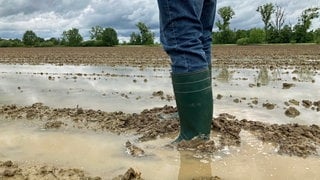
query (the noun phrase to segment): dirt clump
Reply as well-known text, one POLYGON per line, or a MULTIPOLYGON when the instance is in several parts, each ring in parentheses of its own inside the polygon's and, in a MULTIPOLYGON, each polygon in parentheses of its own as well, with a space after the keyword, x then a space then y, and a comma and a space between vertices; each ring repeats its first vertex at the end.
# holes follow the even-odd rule
POLYGON ((294 99, 290 99, 292 100, 289 100, 289 104, 290 103, 294 105, 299 106, 300 102, 294 99))
POLYGON ((134 168, 129 168, 123 175, 119 175, 119 176, 112 179, 113 180, 143 180, 143 178, 141 176, 141 172, 139 172, 133 169, 134 168))
POLYGON ((193 139, 188 141, 184 141, 184 140, 178 143, 177 146, 178 150, 188 150, 195 151, 201 153, 212 153, 217 151, 218 149, 216 146, 214 141, 212 140, 206 140, 199 138, 195 138, 193 139))
POLYGON ((300 115, 300 112, 294 107, 290 107, 285 111, 285 115, 291 118, 293 118, 300 115))
POLYGON ((289 89, 294 86, 296 86, 292 83, 283 83, 283 88, 281 89, 289 89))
POLYGON ((50 122, 46 122, 44 126, 45 129, 57 129, 61 127, 63 125, 67 126, 66 125, 66 124, 61 121, 48 121, 50 122))
POLYGON ((275 104, 269 103, 263 103, 263 107, 267 108, 265 109, 271 110, 275 108, 275 104))
POLYGON ((240 136, 241 126, 235 121, 235 116, 234 116, 227 114, 220 114, 220 116, 213 119, 212 128, 215 131, 221 133, 220 142, 221 146, 239 146, 241 141, 240 136))
POLYGON ((129 154, 134 157, 140 157, 145 155, 145 154, 144 150, 131 143, 132 142, 128 141, 125 144, 125 145, 127 149, 128 154, 129 154))
POLYGON ((313 102, 309 100, 302 100, 302 105, 306 108, 310 108, 312 106, 313 102))

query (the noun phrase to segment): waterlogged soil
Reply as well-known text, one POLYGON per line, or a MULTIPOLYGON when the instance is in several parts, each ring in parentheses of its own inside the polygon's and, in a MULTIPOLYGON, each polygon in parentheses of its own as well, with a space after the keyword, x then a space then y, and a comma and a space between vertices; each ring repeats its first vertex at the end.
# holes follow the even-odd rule
MULTIPOLYGON (((40 103, 29 105, 4 104, 0 108, 0 117, 10 121, 39 121, 42 128, 48 130, 57 129, 62 130, 72 128, 90 131, 109 132, 116 134, 132 134, 137 136, 139 141, 143 142, 152 141, 158 138, 175 137, 179 132, 179 121, 175 107, 167 105, 162 107, 151 107, 138 113, 131 113, 119 111, 112 111, 108 112, 96 109, 88 109, 80 107, 72 108, 56 108, 40 103)), ((215 153, 231 146, 242 146, 241 132, 247 131, 251 133, 262 142, 272 144, 276 152, 281 155, 305 158, 312 157, 319 157, 320 137, 320 127, 315 124, 304 125, 295 123, 283 124, 261 122, 259 119, 239 118, 231 112, 225 112, 213 117, 211 126, 213 137, 208 142, 197 138, 188 142, 184 141, 176 145, 168 145, 168 148, 178 149, 180 151, 189 151, 203 155, 215 153)), ((143 69, 147 67, 170 67, 169 57, 164 53, 161 47, 129 47, 95 48, 0 48, 0 64, 52 64, 61 66, 66 65, 83 65, 124 66, 137 67, 143 69)), ((264 85, 262 67, 270 71, 275 71, 279 68, 297 71, 305 69, 311 72, 320 72, 320 45, 263 45, 261 46, 213 46, 213 67, 229 68, 261 69, 259 76, 262 80, 256 83, 249 84, 249 88, 256 88, 264 85)), ((0 162, 0 179, 103 179, 99 177, 88 175, 85 169, 74 169, 42 165, 26 166, 9 160, 0 162)), ((291 99, 283 103, 281 113, 292 119, 301 115, 300 108, 310 109, 316 113, 320 112, 320 99, 309 97, 305 99, 291 99)), ((250 101, 247 106, 254 107, 258 104, 270 111, 277 109, 281 105, 270 102, 261 103, 259 98, 239 97, 230 97, 226 94, 218 94, 214 100, 221 101, 228 99, 233 99, 233 103, 239 104, 250 101)), ((128 153, 132 156, 137 157, 148 155, 148 151, 137 146, 132 142, 128 141, 124 143, 128 153)), ((118 179, 143 179, 143 173, 129 167, 128 170, 119 175, 111 178, 118 179)), ((284 82, 279 89, 290 92, 295 88, 296 84, 304 81, 296 77, 292 77, 294 83, 284 82)), ((169 102, 175 98, 170 95, 166 95, 163 91, 155 90, 152 96, 160 98, 169 102)), ((231 72, 222 70, 219 76, 214 77, 214 81, 228 80, 231 72)), ((202 177, 199 179, 223 179, 223 177, 202 177)), ((120 94, 125 98, 129 98, 130 94, 120 94)), ((313 80, 308 80, 307 83, 320 83, 313 80)), ((73 77, 82 77, 82 74, 78 74, 73 77)), ((273 122, 282 122, 273 119, 269 120, 273 122)), ((53 76, 47 80, 55 80, 53 76)), ((24 91, 19 85, 18 90, 24 91)), ((242 82, 247 79, 237 79, 242 82)), ((320 119, 316 119, 311 122, 316 122, 320 119)), ((311 90, 317 92, 316 88, 311 90)))
MULTIPOLYGON (((98 110, 75 108, 51 108, 40 103, 37 103, 30 106, 5 105, 0 107, 0 115, 9 120, 40 120, 44 129, 60 129, 75 128, 86 129, 94 131, 106 131, 118 134, 125 134, 132 133, 139 136, 139 141, 146 141, 155 140, 156 138, 177 136, 179 128, 179 119, 175 116, 176 108, 169 106, 145 110, 140 113, 136 113, 130 114, 122 112, 106 112, 98 110)), ((257 121, 244 119, 240 120, 229 114, 221 114, 217 117, 213 118, 212 125, 212 133, 219 137, 218 140, 213 140, 205 141, 196 138, 187 142, 183 141, 175 145, 168 145, 169 148, 178 148, 178 150, 185 150, 203 154, 211 154, 228 146, 240 146, 241 142, 240 131, 245 130, 251 132, 260 140, 267 143, 272 143, 279 154, 306 158, 309 156, 319 156, 318 149, 320 145, 320 127, 316 125, 282 124, 284 125, 262 123, 257 121)), ((84 171, 77 169, 60 169, 55 167, 37 166, 27 170, 19 167, 8 160, 8 162, 1 162, 0 177, 30 178, 34 177, 45 178, 55 177, 62 178, 67 177, 85 179, 99 179, 99 177, 90 177, 85 175, 84 171)), ((146 152, 129 141, 125 143, 130 156, 144 156, 146 152)), ((139 171, 130 176, 142 177, 139 171)))

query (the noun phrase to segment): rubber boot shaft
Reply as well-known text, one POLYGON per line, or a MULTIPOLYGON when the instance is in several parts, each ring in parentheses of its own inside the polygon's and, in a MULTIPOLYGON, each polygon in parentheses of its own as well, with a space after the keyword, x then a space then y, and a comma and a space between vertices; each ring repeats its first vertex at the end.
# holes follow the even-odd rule
POLYGON ((184 140, 189 140, 197 136, 209 136, 211 128, 213 105, 211 78, 210 71, 207 69, 202 71, 189 73, 179 74, 172 74, 172 79, 174 92, 176 100, 177 107, 180 120, 180 134, 177 141, 184 140))

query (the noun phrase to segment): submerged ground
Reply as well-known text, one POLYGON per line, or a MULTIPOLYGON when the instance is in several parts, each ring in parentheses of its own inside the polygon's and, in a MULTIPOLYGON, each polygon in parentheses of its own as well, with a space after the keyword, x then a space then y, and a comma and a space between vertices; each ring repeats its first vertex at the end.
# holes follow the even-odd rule
POLYGON ((0 178, 5 179, 91 179, 134 178, 157 179, 190 179, 194 178, 221 179, 285 179, 320 179, 319 147, 320 143, 320 45, 285 45, 235 46, 213 46, 213 70, 214 112, 211 142, 194 141, 173 146, 168 145, 178 133, 179 126, 170 79, 169 59, 160 47, 71 48, 0 48, 0 178))

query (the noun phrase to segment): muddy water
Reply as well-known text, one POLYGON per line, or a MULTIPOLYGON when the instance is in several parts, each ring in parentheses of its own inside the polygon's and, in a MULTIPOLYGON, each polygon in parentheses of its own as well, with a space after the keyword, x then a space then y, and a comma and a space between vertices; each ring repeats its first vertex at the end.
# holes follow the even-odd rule
MULTIPOLYGON (((83 169, 91 174, 103 177, 107 179, 124 173, 130 166, 142 172, 142 177, 146 179, 187 179, 192 177, 209 176, 217 176, 227 179, 288 179, 320 179, 320 162, 319 157, 298 158, 278 155, 275 148, 268 144, 263 144, 246 131, 241 133, 241 147, 230 147, 209 156, 199 156, 185 152, 181 152, 163 147, 172 139, 163 139, 139 143, 134 141, 138 138, 130 135, 118 135, 74 129, 54 130, 43 130, 37 121, 6 121, 0 118, 0 161, 9 160, 17 161, 24 166, 39 164, 47 164, 62 167, 83 169), (128 155, 124 145, 128 139, 146 151, 147 156, 135 158, 128 155)), ((166 98, 166 95, 173 96, 170 77, 168 69, 144 69, 125 67, 82 66, 22 65, 0 65, 0 105, 7 104, 29 105, 38 102, 54 107, 77 107, 99 109, 105 111, 139 112, 146 108, 152 108, 157 106, 174 105, 174 101, 166 98), (164 96, 159 97, 152 94, 161 90, 164 96)), ((320 72, 302 69, 280 69, 272 70, 264 68, 258 69, 233 69, 220 67, 213 69, 215 106, 215 116, 221 113, 229 113, 234 115, 239 119, 245 118, 251 120, 276 123, 320 124, 319 112, 310 108, 306 108, 301 105, 301 100, 320 101, 320 72), (300 105, 290 105, 300 110, 300 115, 295 118, 286 117, 284 112, 287 107, 284 103, 292 99, 299 101, 300 105), (265 102, 275 104, 274 109, 269 110, 262 106, 265 102), (292 83, 294 87, 283 89, 283 83, 292 83), (219 94, 223 98, 216 99, 219 94)))
MULTIPOLYGON (((52 107, 77 107, 97 109, 110 112, 117 111, 122 111, 130 113, 134 112, 138 113, 147 108, 160 107, 167 105, 175 105, 174 101, 167 98, 173 96, 169 70, 165 68, 150 69, 143 69, 127 67, 87 66, 65 66, 43 65, 8 65, 0 64, 0 104, 8 104, 29 105, 37 102, 41 102, 52 107), (153 94, 160 91, 164 94, 161 96, 154 96, 153 94)), ((214 99, 215 106, 214 110, 216 115, 227 112, 235 115, 240 119, 244 118, 273 123, 284 123, 319 124, 319 112, 310 108, 306 108, 301 105, 302 100, 320 101, 320 72, 312 70, 291 68, 285 69, 275 69, 271 70, 266 68, 254 69, 233 69, 220 67, 218 68, 213 68, 214 98, 221 94, 221 99, 214 99), (301 103, 299 106, 289 104, 300 111, 300 115, 293 119, 285 116, 284 112, 288 106, 284 103, 293 99, 301 103), (270 103, 275 105, 274 109, 269 110, 262 106, 266 103, 270 103), (283 83, 294 84, 290 89, 283 89, 283 83)))
POLYGON ((276 153, 274 147, 268 144, 263 144, 252 135, 245 131, 241 133, 242 146, 226 148, 209 156, 199 155, 184 151, 179 152, 173 149, 164 147, 171 139, 161 139, 142 143, 138 143, 133 140, 137 137, 126 135, 116 135, 105 133, 96 133, 72 129, 63 130, 43 130, 38 126, 36 121, 28 122, 0 120, 0 162, 9 159, 19 163, 20 167, 36 165, 51 165, 64 168, 79 168, 84 170, 88 173, 107 179, 122 174, 130 167, 142 172, 142 177, 146 179, 188 179, 200 177, 205 177, 218 176, 225 179, 320 179, 320 161, 318 157, 309 157, 305 159, 301 158, 285 156, 281 156, 276 153), (146 156, 142 157, 132 157, 126 153, 124 144, 128 139, 146 151, 146 156))

